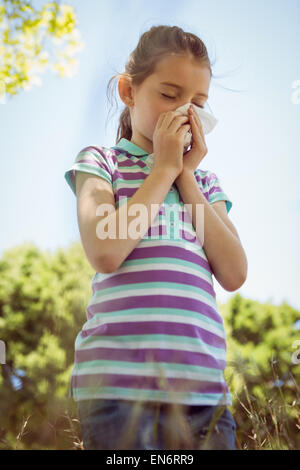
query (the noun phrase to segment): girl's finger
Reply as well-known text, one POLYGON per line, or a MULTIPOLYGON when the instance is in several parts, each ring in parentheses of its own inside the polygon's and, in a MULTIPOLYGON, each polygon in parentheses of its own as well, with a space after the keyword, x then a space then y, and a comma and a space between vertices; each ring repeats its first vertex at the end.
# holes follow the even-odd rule
POLYGON ((204 133, 202 123, 198 115, 194 109, 193 115, 195 116, 195 119, 198 124, 198 128, 200 129, 200 133, 203 139, 204 139, 204 133))
POLYGON ((199 117, 195 111, 191 114, 194 116, 195 122, 197 122, 197 130, 199 133, 199 141, 203 142, 205 145, 205 140, 203 128, 201 121, 199 117))
POLYGON ((202 134, 200 128, 197 124, 196 126, 195 118, 192 117, 191 120, 192 124, 192 128, 193 138, 197 147, 198 147, 205 150, 205 154, 207 153, 207 149, 206 144, 203 133, 202 134))
POLYGON ((196 122, 195 118, 192 114, 191 118, 192 126, 192 131, 193 135, 195 138, 196 144, 198 141, 200 144, 203 138, 200 131, 199 132, 199 127, 196 122))

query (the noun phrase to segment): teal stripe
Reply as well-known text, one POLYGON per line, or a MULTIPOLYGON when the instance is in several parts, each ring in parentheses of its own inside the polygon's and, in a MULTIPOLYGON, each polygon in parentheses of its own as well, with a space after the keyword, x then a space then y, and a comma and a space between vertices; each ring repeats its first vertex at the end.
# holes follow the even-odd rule
MULTIPOLYGON (((99 152, 93 149, 91 150, 86 150, 79 152, 75 160, 75 162, 83 158, 88 158, 96 160, 96 161, 108 166, 112 174, 115 172, 116 168, 111 158, 109 158, 110 154, 110 150, 109 149, 102 146, 102 148, 105 152, 106 154, 106 158, 99 152)), ((106 171, 105 168, 104 171, 106 171)))
MULTIPOLYGON (((125 317, 123 321, 126 321, 130 315, 141 315, 141 319, 142 318, 146 318, 147 314, 159 313, 160 314, 162 319, 164 315, 168 316, 175 316, 177 311, 179 316, 183 318, 185 317, 191 318, 200 319, 204 322, 218 328, 220 332, 224 332, 224 326, 207 316, 200 313, 182 309, 170 308, 165 308, 161 307, 153 308, 154 307, 149 308, 145 307, 146 308, 141 308, 127 309, 115 312, 111 312, 107 314, 103 313, 97 313, 93 315, 93 319, 99 317, 100 320, 105 319, 109 320, 114 317, 125 317), (146 316, 144 317, 142 315, 146 316)), ((122 321, 122 319, 119 320, 122 321)))
POLYGON ((175 266, 180 266, 183 268, 191 268, 202 273, 207 275, 209 278, 212 274, 206 269, 198 264, 188 261, 177 258, 176 259, 168 257, 161 257, 157 258, 153 258, 130 260, 124 261, 121 266, 137 266, 145 264, 158 264, 163 263, 168 264, 172 264, 175 266))
POLYGON ((78 153, 75 161, 77 161, 84 156, 91 156, 91 155, 96 158, 95 159, 99 160, 99 156, 101 158, 103 158, 101 154, 95 150, 93 149, 89 149, 91 150, 83 150, 78 153))
MULTIPOLYGON (((138 363, 136 362, 134 363, 122 361, 98 360, 93 360, 91 361, 81 362, 76 365, 76 370, 92 367, 98 368, 97 367, 106 365, 110 366, 114 366, 126 369, 128 369, 130 375, 130 369, 140 369, 144 371, 148 368, 152 371, 153 367, 151 367, 151 364, 156 364, 158 363, 144 362, 138 363)), ((184 364, 184 371, 188 371, 200 373, 204 373, 209 375, 223 378, 223 371, 218 369, 211 368, 199 366, 184 364)), ((182 372, 182 364, 159 362, 169 370, 178 371, 182 372)))
MULTIPOLYGON (((219 179, 215 178, 211 180, 209 184, 200 182, 197 183, 203 188, 204 193, 209 193, 209 190, 214 187, 215 188, 219 188, 221 191, 216 192, 209 195, 209 199, 210 203, 211 204, 220 200, 224 200, 226 203, 227 214, 230 210, 232 206, 232 202, 229 198, 226 193, 223 192, 220 183, 219 179)), ((207 171, 200 171, 200 173, 197 171, 196 173, 202 178, 200 179, 207 178, 210 176, 211 172, 207 171)))
MULTIPOLYGON (((164 391, 148 389, 141 389, 117 387, 79 387, 77 388, 73 388, 74 396, 78 400, 82 399, 101 398, 101 394, 110 394, 112 399, 121 396, 133 401, 136 399, 141 398, 147 400, 167 399, 168 400, 173 397, 178 398, 189 399, 191 403, 199 404, 214 400, 216 405, 225 396, 221 394, 201 394, 193 392, 188 392, 164 391)), ((228 404, 231 404, 231 398, 230 394, 225 394, 227 401, 228 399, 228 404)))
MULTIPOLYGON (((124 187, 124 183, 127 185, 125 186, 129 185, 134 187, 135 186, 136 186, 137 190, 140 186, 144 181, 144 179, 139 179, 125 180, 122 178, 119 177, 115 180, 117 184, 119 180, 122 184, 123 189, 124 187)), ((140 168, 139 166, 140 171, 144 171, 140 168)), ((122 172, 122 169, 125 167, 122 167, 121 170, 122 172)), ((130 168, 131 170, 131 167, 130 168)))
POLYGON ((71 168, 74 170, 81 171, 94 174, 105 179, 111 184, 112 182, 110 174, 104 169, 100 167, 95 164, 95 166, 92 166, 92 164, 81 163, 77 163, 71 168))
MULTIPOLYGON (((123 169, 127 169, 131 172, 137 171, 138 172, 143 172, 148 169, 145 167, 141 168, 137 163, 134 163, 131 159, 130 161, 134 164, 132 165, 131 165, 119 167, 119 172, 120 170, 121 174, 123 169)), ((125 159, 128 160, 128 158, 125 159)), ((134 180, 137 181, 139 180, 134 180)), ((145 180, 140 180, 143 181, 145 180)), ((124 179, 123 181, 125 181, 124 179)), ((127 180, 126 181, 127 183, 127 180)))
POLYGON ((211 195, 210 196, 210 204, 212 204, 215 202, 222 200, 224 200, 226 204, 226 209, 228 214, 232 206, 232 202, 229 199, 226 194, 222 192, 217 192, 219 193, 214 193, 211 195))
MULTIPOLYGON (((187 284, 183 284, 175 282, 161 282, 147 282, 135 284, 134 283, 130 284, 119 285, 114 287, 108 288, 102 288, 94 293, 93 297, 93 302, 99 299, 100 300, 103 295, 107 295, 132 290, 140 290, 145 289, 149 290, 157 288, 167 288, 173 291, 175 296, 177 291, 189 292, 199 294, 199 290, 201 291, 200 293, 203 297, 209 299, 217 308, 217 305, 213 296, 199 287, 192 286, 187 284)), ((147 295, 151 295, 151 290, 147 295)), ((171 293, 167 295, 172 295, 171 293)))
MULTIPOLYGON (((119 347, 122 348, 122 343, 133 342, 139 343, 139 348, 143 348, 143 342, 145 341, 158 342, 165 341, 164 345, 164 349, 168 349, 169 345, 175 344, 189 344, 193 345, 204 344, 206 349, 207 349, 212 357, 216 353, 220 354, 220 352, 226 353, 226 348, 217 348, 205 343, 199 338, 193 338, 185 336, 174 335, 154 334, 145 334, 143 335, 123 335, 119 336, 99 335, 94 335, 86 337, 81 340, 80 341, 80 337, 76 345, 77 347, 84 343, 85 346, 90 343, 94 343, 96 339, 101 339, 102 343, 114 341, 119 341, 119 347)), ((219 360, 226 360, 225 355, 224 358, 219 360)), ((188 353, 193 353, 193 351, 188 351, 188 353)))

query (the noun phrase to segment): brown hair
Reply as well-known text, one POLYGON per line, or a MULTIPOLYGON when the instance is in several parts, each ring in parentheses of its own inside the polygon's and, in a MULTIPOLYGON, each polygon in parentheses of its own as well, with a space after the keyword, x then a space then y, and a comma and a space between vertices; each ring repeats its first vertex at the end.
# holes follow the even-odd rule
MULTIPOLYGON (((113 76, 109 81, 107 89, 109 88, 111 81, 122 76, 127 76, 131 78, 133 85, 139 85, 150 75, 154 72, 156 64, 165 56, 171 53, 180 53, 185 52, 190 54, 196 59, 205 64, 209 68, 211 76, 213 76, 211 68, 211 64, 206 47, 202 40, 197 36, 184 30, 177 26, 171 26, 161 25, 152 27, 141 35, 137 46, 131 54, 125 66, 125 72, 113 76)), ((116 145, 122 137, 131 140, 132 132, 131 121, 129 107, 125 106, 120 116, 119 124, 117 132, 116 145)))

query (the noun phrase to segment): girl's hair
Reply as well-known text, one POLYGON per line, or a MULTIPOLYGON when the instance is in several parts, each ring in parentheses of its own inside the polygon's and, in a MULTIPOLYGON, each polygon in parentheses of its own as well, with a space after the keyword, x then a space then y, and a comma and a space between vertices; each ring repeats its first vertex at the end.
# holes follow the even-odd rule
MULTIPOLYGON (((171 26, 162 25, 158 26, 153 26, 150 30, 143 33, 140 38, 137 46, 131 54, 125 66, 125 73, 114 75, 109 81, 107 89, 108 89, 112 80, 124 76, 130 77, 133 85, 140 85, 147 77, 153 73, 159 60, 172 53, 186 53, 191 55, 197 60, 208 67, 212 78, 213 74, 211 68, 211 64, 206 47, 202 40, 197 36, 184 30, 177 26, 171 26)), ((128 105, 126 105, 121 114, 117 134, 116 145, 122 137, 131 140, 132 134, 131 119, 128 105)))

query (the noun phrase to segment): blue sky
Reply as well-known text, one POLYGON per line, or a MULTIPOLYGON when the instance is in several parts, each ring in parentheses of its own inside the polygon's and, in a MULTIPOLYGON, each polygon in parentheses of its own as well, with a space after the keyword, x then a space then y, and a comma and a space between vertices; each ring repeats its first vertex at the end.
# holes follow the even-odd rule
MULTIPOLYGON (((216 172, 224 190, 233 202, 229 216, 237 229, 248 258, 248 278, 239 291, 243 296, 263 302, 269 301, 278 304, 285 300, 300 310, 300 295, 298 287, 300 276, 300 260, 298 244, 300 221, 300 191, 298 182, 300 150, 300 104, 294 98, 292 84, 300 78, 300 63, 298 59, 300 39, 300 2, 296 0, 226 0, 183 0, 147 1, 95 0, 65 2, 74 6, 77 14, 84 47, 79 56, 80 62, 76 76, 62 79, 49 72, 41 76, 43 85, 21 93, 0 106, 0 177, 1 215, 0 248, 1 252, 25 241, 31 241, 41 248, 53 251, 80 239, 77 223, 76 200, 64 178, 64 173, 72 164, 79 150, 88 145, 115 146, 118 118, 123 105, 116 91, 118 109, 106 125, 109 107, 106 95, 106 87, 111 76, 123 70, 129 55, 136 46, 141 34, 153 25, 176 25, 201 37, 207 46, 213 64, 213 74, 226 77, 212 80, 209 104, 219 121, 213 132, 206 137, 208 153, 199 168, 216 172)), ((215 279, 214 284, 218 300, 225 303, 234 293, 225 291, 215 279)), ((35 1, 35 6, 45 2, 35 1)))

